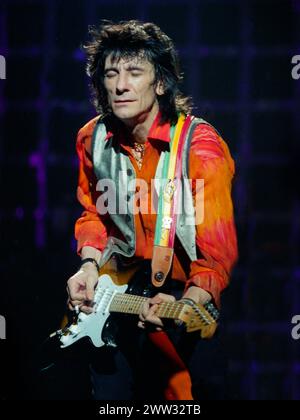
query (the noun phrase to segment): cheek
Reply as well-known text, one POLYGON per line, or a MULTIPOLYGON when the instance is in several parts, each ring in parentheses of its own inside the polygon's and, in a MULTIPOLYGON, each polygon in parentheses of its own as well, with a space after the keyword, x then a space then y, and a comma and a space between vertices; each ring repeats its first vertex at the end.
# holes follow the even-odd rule
POLYGON ((112 94, 107 90, 106 89, 107 96, 106 94, 108 104, 111 105, 113 101, 112 100, 112 94))
POLYGON ((109 83, 105 83, 103 84, 104 88, 104 91, 106 91, 108 99, 111 95, 112 89, 112 87, 109 83))
POLYGON ((152 86, 146 86, 148 87, 144 87, 140 90, 140 94, 142 102, 153 102, 153 101, 156 97, 155 91, 152 86))

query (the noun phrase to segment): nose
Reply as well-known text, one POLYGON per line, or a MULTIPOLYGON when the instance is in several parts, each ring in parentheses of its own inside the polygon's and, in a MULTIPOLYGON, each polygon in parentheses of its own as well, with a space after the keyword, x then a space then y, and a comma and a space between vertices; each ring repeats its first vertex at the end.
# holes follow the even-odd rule
POLYGON ((125 92, 129 90, 128 84, 128 80, 126 74, 122 72, 120 72, 117 79, 116 89, 116 93, 119 95, 120 95, 125 92))

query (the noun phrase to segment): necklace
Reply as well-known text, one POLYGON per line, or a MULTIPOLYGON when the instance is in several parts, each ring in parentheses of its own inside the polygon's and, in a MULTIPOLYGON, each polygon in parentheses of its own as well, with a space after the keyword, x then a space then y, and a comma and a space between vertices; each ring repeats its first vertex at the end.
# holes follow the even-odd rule
POLYGON ((131 146, 132 152, 136 160, 136 161, 139 168, 140 170, 142 166, 142 163, 145 151, 145 144, 136 142, 132 142, 134 143, 131 146))

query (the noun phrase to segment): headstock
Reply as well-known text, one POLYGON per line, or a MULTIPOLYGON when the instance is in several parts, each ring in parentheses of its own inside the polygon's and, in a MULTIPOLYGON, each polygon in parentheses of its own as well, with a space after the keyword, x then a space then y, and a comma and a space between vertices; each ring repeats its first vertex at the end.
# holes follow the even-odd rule
POLYGON ((214 334, 216 330, 217 326, 217 320, 219 316, 219 312, 212 303, 208 303, 204 305, 192 303, 187 303, 189 304, 185 304, 182 313, 183 316, 180 316, 180 319, 185 322, 186 326, 187 332, 191 332, 199 330, 202 338, 211 338, 214 334))

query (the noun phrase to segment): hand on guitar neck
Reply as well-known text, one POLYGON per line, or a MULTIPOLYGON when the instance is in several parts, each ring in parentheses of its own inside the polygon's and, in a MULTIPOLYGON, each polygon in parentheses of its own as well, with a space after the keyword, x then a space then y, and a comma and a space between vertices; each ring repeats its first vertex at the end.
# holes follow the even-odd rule
MULTIPOLYGON (((156 330, 161 330, 164 325, 162 320, 157 316, 155 314, 159 304, 163 302, 174 302, 175 298, 174 296, 162 293, 159 293, 147 301, 143 304, 141 312, 139 316, 140 321, 138 322, 138 326, 143 329, 145 328, 145 323, 148 322, 153 324, 157 326, 156 330)), ((182 297, 183 298, 191 299, 193 301, 197 304, 198 303, 203 304, 211 300, 211 295, 206 291, 196 286, 190 286, 187 290, 182 297)))

